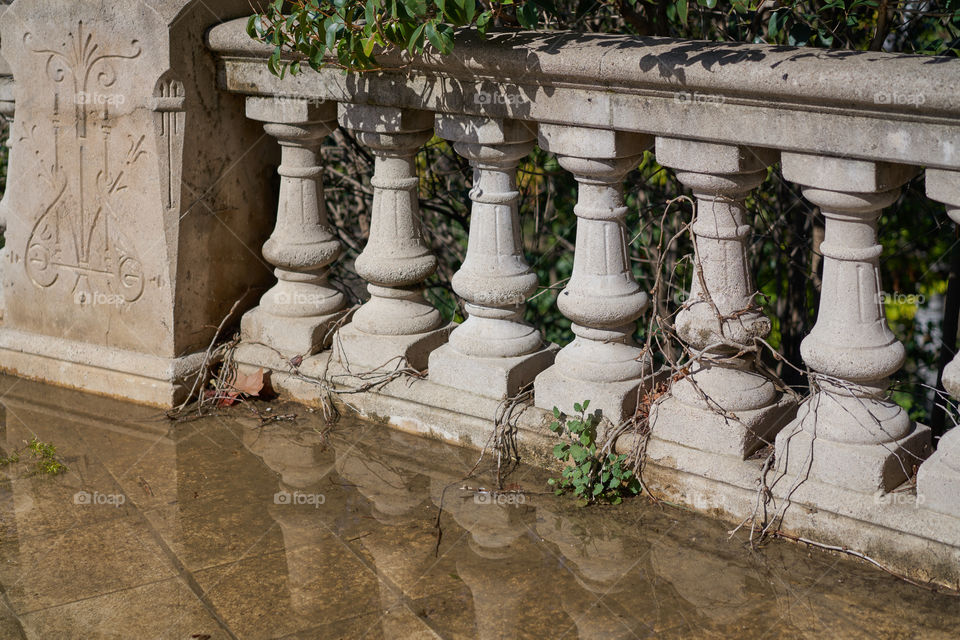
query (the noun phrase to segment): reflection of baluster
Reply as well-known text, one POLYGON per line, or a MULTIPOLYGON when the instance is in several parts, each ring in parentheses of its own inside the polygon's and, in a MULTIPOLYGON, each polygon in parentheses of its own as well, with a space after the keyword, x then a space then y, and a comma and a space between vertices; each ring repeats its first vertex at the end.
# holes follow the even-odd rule
POLYGON ((425 499, 425 478, 416 473, 391 464, 388 459, 378 460, 376 452, 358 450, 355 446, 336 443, 337 471, 343 482, 352 486, 369 501, 371 514, 376 524, 366 529, 359 541, 373 560, 377 573, 382 617, 380 621, 384 638, 411 637, 409 610, 404 603, 404 599, 426 594, 421 591, 426 585, 423 579, 438 561, 434 555, 435 537, 430 530, 429 516, 420 508, 425 499))
POLYGON ((695 355, 688 376, 673 383, 670 397, 657 404, 652 420, 655 435, 696 449, 736 455, 743 459, 772 439, 796 406, 778 392, 773 381, 756 370, 751 356, 736 357, 743 347, 753 347, 757 338, 765 338, 772 326, 753 298, 756 294, 747 251, 751 230, 742 199, 763 180, 767 166, 774 158, 763 150, 658 137, 656 153, 659 164, 674 169, 679 180, 693 191, 698 203, 693 227, 697 273, 693 275, 689 298, 676 318, 677 331, 695 355))
POLYGON ((516 170, 519 162, 533 148, 533 135, 526 125, 516 121, 458 116, 437 116, 437 134, 455 142, 456 152, 470 160, 474 170, 474 183, 470 193, 472 204, 469 241, 465 261, 453 277, 453 289, 464 300, 468 318, 451 333, 448 343, 430 354, 430 380, 482 395, 503 398, 513 395, 553 362, 555 350, 545 346, 538 330, 523 321, 525 301, 536 289, 537 277, 524 260, 517 206, 516 170))
POLYGON ((404 109, 341 104, 340 121, 343 126, 354 131, 359 142, 372 151, 376 159, 371 183, 374 188, 369 239, 355 264, 357 273, 367 281, 370 298, 354 315, 351 322, 338 332, 335 343, 337 357, 349 367, 377 368, 385 365, 392 370, 403 361, 417 369, 426 369, 430 352, 445 342, 453 326, 445 326, 439 313, 424 297, 423 283, 436 269, 436 259, 423 239, 418 202, 418 180, 415 162, 415 153, 433 134, 434 116, 428 112, 404 109))
POLYGON ((585 639, 634 638, 642 623, 636 617, 634 604, 635 590, 631 588, 629 575, 638 565, 634 562, 625 562, 625 558, 630 557, 623 544, 629 533, 611 522, 604 522, 598 527, 584 527, 571 518, 556 514, 546 508, 537 507, 537 533, 556 546, 563 558, 569 561, 576 584, 586 592, 578 595, 572 581, 569 588, 562 588, 562 601, 564 609, 577 626, 578 636, 585 639), (624 594, 627 599, 625 607, 618 604, 618 594, 624 594), (606 605, 598 604, 601 597, 606 605))
POLYGON ((780 470, 862 492, 889 491, 908 478, 929 447, 930 429, 914 424, 903 409, 888 399, 889 376, 898 371, 905 357, 904 348, 887 326, 881 299, 878 264, 882 248, 877 242, 876 231, 880 210, 896 200, 900 186, 908 179, 912 169, 896 165, 783 152, 782 167, 784 178, 803 185, 804 196, 820 208, 827 222, 821 248, 824 258, 822 289, 816 324, 800 346, 803 360, 815 373, 815 392, 799 407, 797 419, 781 431, 776 440, 776 459, 780 470))
POLYGON ((755 602, 753 592, 750 588, 752 575, 742 566, 738 566, 713 550, 700 550, 681 543, 677 539, 666 538, 652 542, 650 556, 652 568, 657 577, 673 586, 678 596, 691 605, 689 615, 704 615, 715 623, 728 624, 744 617, 755 602), (709 590, 703 587, 709 583, 709 590))
POLYGON ((330 265, 338 256, 341 249, 339 241, 328 226, 319 155, 320 142, 332 131, 336 116, 335 103, 315 105, 305 100, 277 100, 270 98, 249 97, 247 101, 247 117, 266 122, 265 131, 280 141, 283 159, 278 170, 281 180, 276 227, 263 248, 263 255, 274 267, 278 282, 260 298, 260 305, 243 316, 242 335, 246 342, 262 342, 288 356, 314 354, 325 345, 329 328, 339 317, 344 304, 344 295, 328 285, 327 279, 330 265))
POLYGON ((316 431, 295 429, 287 425, 276 424, 263 427, 252 427, 244 430, 242 436, 244 445, 266 465, 281 476, 273 504, 269 505, 269 513, 282 532, 287 569, 287 584, 292 609, 299 615, 307 616, 323 610, 338 599, 339 585, 330 584, 329 591, 317 585, 317 555, 326 553, 331 562, 339 545, 331 531, 334 521, 343 511, 341 496, 333 484, 322 482, 334 468, 334 455, 326 449, 324 436, 316 431), (311 496, 304 504, 295 504, 294 496, 311 496), (316 504, 321 495, 324 504, 316 504))
MULTIPOLYGON (((917 477, 917 496, 925 507, 960 518, 960 428, 954 427, 940 438, 936 452, 920 467, 917 477)), ((929 198, 946 204, 948 216, 956 223, 960 225, 960 172, 931 169, 926 169, 926 190, 929 198)), ((960 355, 956 355, 944 369, 942 376, 943 387, 955 399, 960 399, 960 355)))
POLYGON ((559 163, 574 175, 578 183, 577 230, 573 274, 557 301, 558 308, 571 321, 575 339, 557 354, 555 364, 539 375, 535 383, 535 406, 548 410, 555 406, 568 413, 574 413, 573 404, 589 399, 591 411, 598 409, 615 424, 634 413, 642 377, 651 373, 650 361, 634 343, 636 321, 648 305, 648 297, 636 282, 631 269, 624 219, 628 208, 624 205, 621 183, 625 175, 636 166, 641 153, 652 142, 651 138, 637 134, 554 125, 541 125, 539 131, 540 146, 557 155, 559 163))
POLYGON ((554 628, 563 614, 554 595, 544 592, 544 588, 552 588, 555 582, 542 574, 555 562, 545 562, 537 545, 532 544, 529 533, 532 529, 534 510, 523 494, 480 494, 450 486, 451 479, 433 478, 431 485, 432 502, 439 507, 441 495, 443 512, 453 517, 457 524, 470 533, 469 548, 456 551, 457 574, 469 588, 472 595, 476 625, 475 633, 470 636, 481 640, 514 637, 516 629, 539 629, 554 628), (519 576, 536 576, 536 579, 517 579, 519 576))

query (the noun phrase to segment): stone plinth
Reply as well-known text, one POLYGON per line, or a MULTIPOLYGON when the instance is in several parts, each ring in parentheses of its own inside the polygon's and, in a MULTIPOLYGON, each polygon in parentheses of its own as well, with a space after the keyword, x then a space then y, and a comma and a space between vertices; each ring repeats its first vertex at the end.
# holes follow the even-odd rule
POLYGON ((127 0, 62 3, 58 0, 21 0, 0 19, 4 56, 14 75, 17 111, 11 134, 12 152, 4 208, 8 213, 2 281, 6 306, 0 330, 0 366, 20 375, 159 405, 171 405, 184 391, 181 379, 195 368, 215 329, 229 310, 250 288, 269 282, 269 270, 251 256, 264 241, 270 221, 263 213, 272 209, 266 164, 276 158, 273 149, 256 147, 263 136, 260 126, 244 119, 242 99, 217 91, 215 62, 204 49, 203 34, 212 23, 249 13, 247 0, 171 0, 155 3, 127 0))

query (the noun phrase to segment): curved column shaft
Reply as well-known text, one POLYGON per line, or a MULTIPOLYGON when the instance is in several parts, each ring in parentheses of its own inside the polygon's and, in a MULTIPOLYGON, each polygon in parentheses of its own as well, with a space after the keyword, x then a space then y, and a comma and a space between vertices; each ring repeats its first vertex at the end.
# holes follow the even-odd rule
POLYGON ((578 183, 578 200, 574 210, 578 218, 573 271, 570 280, 558 298, 558 308, 571 321, 575 339, 558 353, 555 364, 536 378, 536 406, 549 410, 555 406, 571 414, 574 403, 590 399, 592 409, 599 409, 615 424, 634 413, 642 377, 651 373, 649 360, 633 340, 637 320, 648 305, 648 296, 640 288, 631 271, 624 218, 627 210, 623 202, 621 180, 637 163, 642 152, 652 141, 647 137, 635 134, 552 125, 540 125, 540 147, 557 154, 560 164, 574 175, 578 183))
MULTIPOLYGON (((0 117, 4 118, 8 125, 7 139, 4 143, 10 151, 8 154, 8 166, 11 161, 14 137, 13 133, 15 109, 15 104, 12 100, 8 101, 0 101, 0 117)), ((7 194, 9 191, 9 184, 0 203, 0 233, 6 233, 7 225, 7 218, 9 214, 7 210, 7 194)), ((3 319, 5 307, 4 290, 2 284, 2 279, 0 279, 0 323, 3 319)), ((8 259, 8 250, 6 244, 0 250, 0 265, 6 264, 8 259)), ((12 84, 12 78, 7 80, 12 84)))
POLYGON ((429 367, 431 380, 481 395, 502 398, 514 395, 552 362, 555 350, 545 346, 537 329, 523 321, 525 301, 537 288, 537 278, 523 258, 517 202, 519 195, 516 180, 517 165, 533 148, 533 135, 522 123, 460 116, 439 116, 436 123, 439 135, 454 142, 456 151, 470 160, 474 170, 474 182, 470 194, 472 205, 468 248, 464 262, 453 278, 453 290, 464 300, 468 318, 452 332, 448 343, 431 354, 429 367))
MULTIPOLYGON (((8 149, 12 150, 14 137, 13 132, 15 109, 15 103, 12 101, 0 100, 0 115, 8 125, 7 138, 3 143, 8 149)), ((0 201, 0 231, 5 232, 7 223, 6 194, 7 189, 4 194, 4 196, 0 201)), ((8 164, 11 156, 8 152, 8 164)))
POLYGON ((263 248, 263 255, 274 267, 278 282, 261 297, 259 306, 244 316, 242 323, 242 338, 249 342, 262 342, 288 356, 314 354, 329 342, 327 335, 331 325, 341 314, 345 302, 343 294, 328 284, 329 267, 341 253, 340 242, 329 227, 324 199, 319 151, 321 140, 331 133, 335 120, 335 105, 311 105, 306 102, 285 100, 281 104, 269 98, 248 98, 247 116, 265 122, 265 131, 278 140, 281 146, 281 164, 278 170, 281 180, 276 227, 263 248))
POLYGON ((794 403, 784 400, 773 381, 756 371, 750 357, 736 357, 744 347, 752 347, 769 333, 771 325, 754 300, 756 295, 747 250, 751 233, 742 198, 762 181, 766 167, 775 157, 766 151, 694 141, 657 138, 657 158, 661 165, 676 169, 678 179, 693 191, 697 204, 692 230, 695 244, 694 270, 689 297, 677 317, 676 330, 695 357, 689 366, 690 374, 672 384, 670 397, 657 404, 652 420, 656 436, 698 449, 745 458, 768 442, 790 416, 794 403))
POLYGON ((422 236, 418 199, 418 180, 415 163, 415 153, 433 134, 433 116, 428 112, 393 108, 351 105, 340 105, 340 120, 342 125, 354 130, 360 143, 369 148, 375 157, 375 167, 371 183, 374 188, 369 238, 363 251, 356 261, 356 272, 367 281, 370 298, 354 315, 351 323, 338 332, 335 345, 337 357, 349 368, 356 366, 366 369, 385 367, 393 370, 403 363, 420 370, 426 367, 429 353, 445 341, 451 327, 445 326, 439 313, 424 297, 423 281, 435 272, 437 262, 422 236))
POLYGON ((878 264, 882 248, 877 242, 876 228, 881 209, 896 200, 900 186, 910 175, 900 166, 784 153, 783 177, 803 185, 804 196, 819 207, 826 220, 824 240, 820 246, 824 259, 822 289, 816 324, 801 345, 801 355, 814 374, 814 392, 800 408, 797 418, 777 437, 777 460, 782 470, 802 472, 808 467, 811 478, 861 491, 891 490, 910 476, 929 446, 929 429, 915 425, 903 409, 887 398, 888 378, 902 366, 905 350, 887 326, 881 300, 878 264))
MULTIPOLYGON (((928 508, 960 518, 960 429, 954 427, 940 438, 936 452, 921 465, 917 477, 917 487, 918 503, 928 508)), ((960 225, 960 172, 931 169, 926 169, 926 189, 929 198, 945 203, 949 217, 956 223, 960 225)), ((960 354, 943 369, 942 380, 944 389, 956 399, 960 399, 960 354)))

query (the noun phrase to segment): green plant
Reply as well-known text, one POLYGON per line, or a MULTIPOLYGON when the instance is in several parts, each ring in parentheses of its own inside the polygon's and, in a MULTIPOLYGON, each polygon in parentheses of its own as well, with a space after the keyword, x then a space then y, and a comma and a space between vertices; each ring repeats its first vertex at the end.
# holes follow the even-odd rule
POLYGON ((627 455, 610 453, 603 457, 602 451, 598 453, 597 438, 597 427, 601 419, 599 413, 586 414, 589 404, 589 400, 573 405, 579 416, 572 418, 562 414, 557 407, 552 408, 555 418, 549 428, 564 441, 556 445, 553 450, 554 457, 568 465, 563 469, 561 478, 549 478, 548 482, 559 496, 571 490, 578 499, 578 504, 582 506, 602 500, 614 504, 619 504, 625 496, 636 495, 642 490, 639 481, 630 469, 626 468, 627 455))
MULTIPOLYGON (((420 54, 430 47, 445 55, 453 50, 454 27, 474 25, 483 35, 493 19, 515 8, 513 0, 491 2, 489 8, 479 7, 476 0, 325 0, 295 0, 287 4, 282 0, 275 0, 265 5, 263 12, 250 17, 247 27, 249 36, 274 45, 275 49, 268 63, 271 72, 282 73, 288 66, 280 60, 284 47, 300 53, 311 67, 320 68, 328 62, 325 58, 328 54, 347 70, 370 70, 378 67, 374 51, 405 50, 412 54, 420 54)), ((540 21, 534 3, 519 4, 515 15, 521 25, 532 28, 540 21)), ((299 72, 300 61, 290 63, 291 73, 299 72)))
POLYGON ((29 443, 7 456, 0 458, 0 466, 7 466, 20 462, 20 452, 29 451, 34 461, 34 473, 48 475, 58 475, 67 471, 67 467, 61 463, 57 457, 55 445, 41 441, 37 437, 33 437, 29 443))
POLYGON ((835 0, 815 2, 808 0, 781 0, 773 4, 758 0, 435 0, 270 0, 248 21, 248 35, 275 47, 268 64, 271 71, 280 75, 288 68, 295 74, 303 61, 316 70, 332 60, 348 70, 378 69, 376 54, 402 49, 415 56, 430 48, 444 55, 453 51, 457 27, 474 27, 482 37, 491 28, 553 29, 662 36, 721 41, 734 41, 841 49, 889 50, 952 55, 960 54, 960 17, 956 0, 944 0, 939 6, 909 10, 883 0, 835 0), (280 59, 284 51, 298 52, 302 59, 290 61, 280 59))
POLYGON ((52 475, 57 475, 66 471, 68 469, 57 459, 55 445, 39 441, 35 436, 27 446, 35 460, 34 466, 37 473, 52 475))

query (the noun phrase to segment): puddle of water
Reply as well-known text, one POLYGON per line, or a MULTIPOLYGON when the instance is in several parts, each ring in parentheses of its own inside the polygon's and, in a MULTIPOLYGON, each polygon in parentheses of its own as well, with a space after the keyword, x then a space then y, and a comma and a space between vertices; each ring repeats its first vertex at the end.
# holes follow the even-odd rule
POLYGON ((187 638, 484 638, 960 638, 960 600, 920 590, 850 559, 776 542, 754 552, 718 521, 639 499, 617 507, 576 508, 571 499, 546 494, 545 471, 522 466, 508 480, 531 492, 492 499, 460 488, 491 485, 489 475, 462 481, 475 462, 477 453, 345 418, 326 436, 322 420, 301 406, 273 404, 273 414, 296 413, 297 419, 260 426, 242 406, 216 416, 173 425, 152 410, 8 378, 0 378, 4 420, 0 443, 7 454, 34 435, 55 445, 70 471, 56 478, 29 476, 26 463, 7 468, 0 486, 0 639, 187 638), (436 526, 441 497, 440 538, 436 526))

